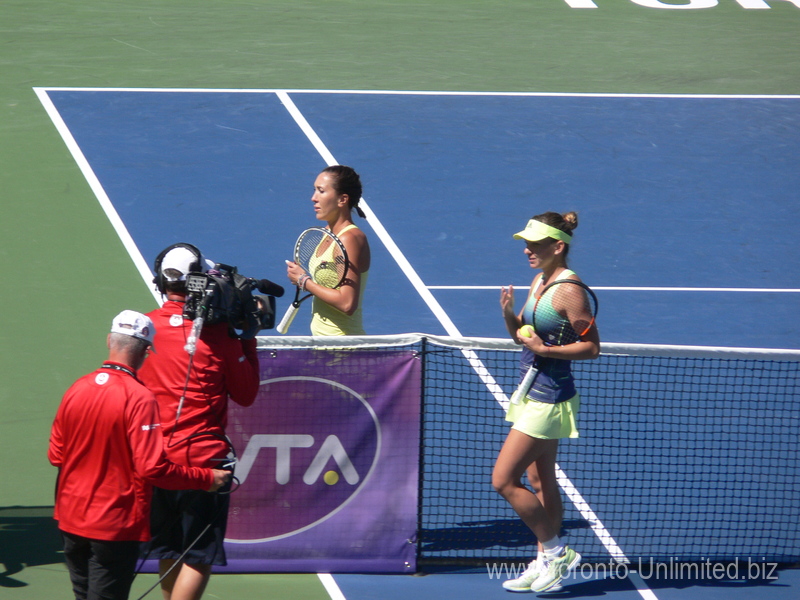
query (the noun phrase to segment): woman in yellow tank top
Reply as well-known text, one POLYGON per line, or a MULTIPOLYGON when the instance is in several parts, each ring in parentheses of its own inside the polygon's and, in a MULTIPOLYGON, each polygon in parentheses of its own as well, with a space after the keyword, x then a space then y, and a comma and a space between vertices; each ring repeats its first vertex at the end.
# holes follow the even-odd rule
MULTIPOLYGON (((305 290, 313 295, 311 333, 318 336, 343 335, 361 335, 365 333, 362 322, 362 303, 370 266, 370 250, 366 234, 354 224, 351 213, 354 209, 360 217, 366 217, 358 205, 362 195, 362 187, 359 176, 351 167, 336 165, 324 169, 315 180, 313 194, 311 198, 317 219, 327 223, 327 228, 342 241, 348 256, 348 269, 346 279, 338 288, 330 289, 306 279, 304 285, 305 290)), ((305 271, 294 262, 288 262, 287 276, 294 286, 305 271)))

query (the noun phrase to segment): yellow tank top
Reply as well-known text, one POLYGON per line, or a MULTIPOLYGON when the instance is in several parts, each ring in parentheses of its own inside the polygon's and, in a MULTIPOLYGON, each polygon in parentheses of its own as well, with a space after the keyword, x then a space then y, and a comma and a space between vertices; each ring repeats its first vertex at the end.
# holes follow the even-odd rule
MULTIPOLYGON (((349 315, 335 308, 316 297, 312 298, 312 310, 311 333, 315 336, 360 335, 365 335, 362 320, 362 313, 363 299, 368 277, 368 271, 361 274, 358 306, 353 315, 349 315)), ((352 224, 343 229, 340 234, 358 227, 352 224)))

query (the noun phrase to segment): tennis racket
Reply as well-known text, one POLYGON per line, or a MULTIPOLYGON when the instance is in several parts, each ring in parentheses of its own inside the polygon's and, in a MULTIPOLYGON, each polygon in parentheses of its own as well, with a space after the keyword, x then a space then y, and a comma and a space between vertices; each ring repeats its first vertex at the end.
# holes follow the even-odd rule
MULTIPOLYGON (((587 334, 595 322, 598 306, 596 296, 588 286, 577 280, 565 279, 556 281, 546 286, 537 300, 533 309, 532 327, 537 336, 548 346, 563 346, 580 341, 583 336, 587 334)), ((538 373, 537 369, 532 364, 510 399, 512 403, 517 404, 527 395, 538 373)))
MULTIPOLYGON (((344 246, 337 236, 327 229, 318 227, 314 227, 303 231, 295 244, 294 261, 301 266, 314 282, 325 287, 334 289, 341 285, 346 276, 348 268, 348 257, 344 246)), ((310 297, 310 293, 301 298, 302 286, 297 286, 295 298, 287 310, 277 327, 278 333, 285 334, 292 322, 301 303, 310 297)))

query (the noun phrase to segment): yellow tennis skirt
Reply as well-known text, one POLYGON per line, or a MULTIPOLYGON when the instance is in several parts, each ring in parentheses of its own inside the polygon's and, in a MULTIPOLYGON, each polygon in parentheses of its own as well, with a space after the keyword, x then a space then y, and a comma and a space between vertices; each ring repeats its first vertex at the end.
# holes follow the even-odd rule
POLYGON ((543 403, 526 397, 524 401, 518 404, 510 404, 506 414, 506 421, 513 423, 512 428, 535 438, 547 439, 578 438, 577 416, 580 406, 580 397, 578 393, 570 399, 556 404, 543 403))

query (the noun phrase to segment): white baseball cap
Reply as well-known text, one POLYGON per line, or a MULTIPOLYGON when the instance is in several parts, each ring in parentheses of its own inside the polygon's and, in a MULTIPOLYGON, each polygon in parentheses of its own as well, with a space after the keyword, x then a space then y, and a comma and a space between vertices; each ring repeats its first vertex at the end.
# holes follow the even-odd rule
POLYGON ((132 310, 124 310, 115 317, 112 322, 111 333, 117 333, 131 336, 145 341, 151 346, 153 346, 155 332, 155 328, 150 318, 143 314, 132 310))
POLYGON ((185 281, 188 273, 198 271, 198 265, 201 272, 205 272, 214 267, 214 263, 201 255, 199 259, 197 255, 189 249, 185 247, 175 247, 165 254, 160 265, 161 271, 165 280, 170 281, 185 281), (165 272, 169 269, 175 270, 181 274, 178 276, 170 276, 165 272))

